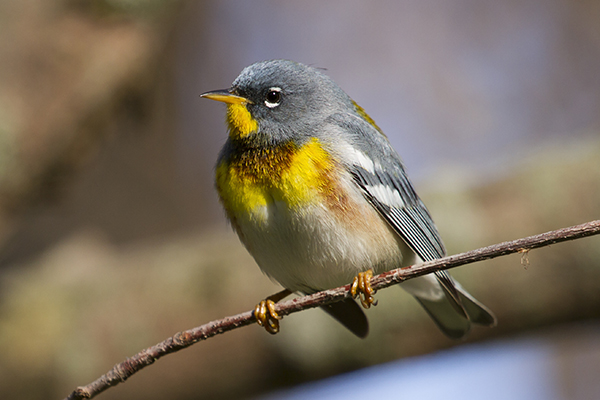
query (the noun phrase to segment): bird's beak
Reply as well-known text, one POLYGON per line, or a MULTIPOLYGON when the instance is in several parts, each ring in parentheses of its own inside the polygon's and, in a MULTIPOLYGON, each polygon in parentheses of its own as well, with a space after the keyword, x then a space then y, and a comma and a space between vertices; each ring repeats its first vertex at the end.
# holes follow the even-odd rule
POLYGON ((253 103, 249 99, 232 93, 231 91, 226 89, 227 90, 219 90, 207 92, 200 95, 200 97, 222 102, 230 104, 236 104, 253 103))

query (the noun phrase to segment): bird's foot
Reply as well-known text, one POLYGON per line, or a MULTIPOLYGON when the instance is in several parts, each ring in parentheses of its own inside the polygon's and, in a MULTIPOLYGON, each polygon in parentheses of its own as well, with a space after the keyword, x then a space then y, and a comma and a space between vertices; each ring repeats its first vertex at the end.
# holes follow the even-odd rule
POLYGON ((283 318, 275 311, 275 303, 292 293, 286 289, 268 297, 257 304, 254 310, 254 315, 259 325, 264 327, 266 331, 272 334, 275 334, 279 332, 279 321, 283 318))
POLYGON ((376 306, 378 302, 373 298, 376 291, 372 289, 370 282, 373 276, 373 272, 370 268, 368 271, 359 273, 354 279, 351 288, 351 294, 354 298, 359 297, 361 303, 363 307, 367 309, 371 307, 371 305, 376 306))
POLYGON ((267 299, 262 301, 256 306, 254 311, 254 315, 259 325, 264 327, 266 331, 272 334, 275 334, 279 332, 279 321, 283 318, 279 316, 275 310, 275 302, 267 299))

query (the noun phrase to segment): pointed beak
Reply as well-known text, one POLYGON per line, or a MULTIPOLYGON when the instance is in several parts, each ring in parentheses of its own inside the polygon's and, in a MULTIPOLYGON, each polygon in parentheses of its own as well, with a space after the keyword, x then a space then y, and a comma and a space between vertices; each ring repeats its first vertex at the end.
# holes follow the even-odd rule
POLYGON ((226 89, 227 90, 219 90, 207 92, 200 95, 200 97, 222 102, 230 104, 237 104, 252 103, 250 100, 244 97, 231 93, 231 91, 226 89))

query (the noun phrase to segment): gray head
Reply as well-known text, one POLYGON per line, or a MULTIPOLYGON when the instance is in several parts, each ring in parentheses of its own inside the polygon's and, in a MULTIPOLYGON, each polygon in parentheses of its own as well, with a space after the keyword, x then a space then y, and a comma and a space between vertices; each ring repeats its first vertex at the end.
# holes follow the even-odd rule
POLYGON ((290 139, 302 139, 301 136, 318 135, 319 128, 327 117, 339 112, 354 112, 355 108, 350 98, 340 89, 338 85, 320 71, 312 67, 288 60, 272 60, 255 63, 245 68, 235 80, 229 90, 209 92, 201 96, 230 103, 228 118, 231 131, 232 124, 237 125, 236 121, 232 121, 231 115, 233 103, 243 105, 249 113, 250 123, 256 122, 258 128, 255 132, 241 136, 261 140, 276 141, 290 139))

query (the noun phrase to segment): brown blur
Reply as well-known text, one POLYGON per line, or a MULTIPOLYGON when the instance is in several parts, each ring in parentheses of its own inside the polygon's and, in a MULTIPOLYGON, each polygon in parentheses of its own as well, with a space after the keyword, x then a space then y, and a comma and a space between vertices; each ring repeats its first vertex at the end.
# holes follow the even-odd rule
MULTIPOLYGON (((600 1, 516 0, 359 1, 249 2, 29 0, 0 3, 0 398, 56 399, 97 378, 117 363, 179 331, 253 308, 256 302, 281 288, 264 277, 226 224, 212 184, 213 165, 226 134, 223 107, 198 98, 203 91, 226 88, 245 65, 266 58, 289 58, 321 67, 371 114, 401 153, 452 254, 600 218, 600 1)), ((215 338, 164 358, 98 398, 193 399, 250 397, 281 387, 411 355, 417 355, 460 344, 444 338, 413 299, 398 289, 379 292, 379 306, 368 311, 372 334, 360 342, 317 309, 284 318, 280 335, 272 337, 254 325, 215 338)), ((498 314, 498 328, 473 330, 469 342, 534 333, 551 337, 559 351, 556 360, 567 399, 576 390, 569 364, 582 351, 568 324, 597 321, 600 316, 600 238, 596 237, 533 251, 526 260, 510 256, 452 271, 467 289, 498 314)), ((600 374, 600 345, 597 340, 585 367, 600 374)))

